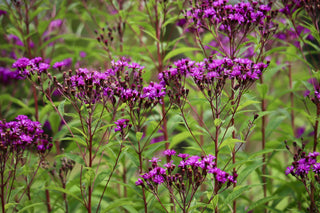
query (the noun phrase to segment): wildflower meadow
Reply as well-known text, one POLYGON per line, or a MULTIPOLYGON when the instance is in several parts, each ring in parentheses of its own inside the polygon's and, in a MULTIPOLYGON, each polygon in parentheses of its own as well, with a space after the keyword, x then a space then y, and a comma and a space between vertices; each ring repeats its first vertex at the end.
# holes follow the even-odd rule
POLYGON ((0 5, 0 190, 0 212, 36 213, 40 212, 57 213, 70 212, 109 213, 202 213, 206 212, 259 213, 303 212, 320 213, 320 19, 320 0, 70 0, 1 0, 0 5))

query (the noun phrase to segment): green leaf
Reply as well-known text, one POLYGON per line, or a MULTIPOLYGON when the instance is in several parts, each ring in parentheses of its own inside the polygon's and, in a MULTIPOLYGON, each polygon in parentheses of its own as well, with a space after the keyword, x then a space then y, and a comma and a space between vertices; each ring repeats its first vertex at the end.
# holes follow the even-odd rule
MULTIPOLYGON (((192 137, 191 133, 187 131, 183 132, 182 132, 172 137, 172 140, 171 140, 169 148, 171 149, 172 148, 176 146, 176 145, 190 137, 192 137)), ((193 135, 197 136, 195 135, 202 135, 203 133, 198 132, 194 131, 193 134, 193 135)))
POLYGON ((143 135, 143 132, 136 132, 136 137, 137 141, 140 141, 143 135))
POLYGON ((25 207, 18 211, 18 213, 22 213, 26 211, 27 209, 37 206, 44 205, 44 203, 42 202, 38 202, 40 203, 33 203, 29 205, 25 206, 25 207))
POLYGON ((246 101, 240 105, 237 109, 237 111, 239 111, 244 108, 248 106, 253 104, 257 104, 261 102, 259 101, 252 100, 248 100, 246 101))
POLYGON ((61 125, 61 120, 59 115, 57 113, 53 112, 54 113, 50 113, 50 115, 48 119, 50 123, 53 133, 57 133, 59 129, 60 123, 61 125))
POLYGON ((20 100, 8 94, 2 94, 1 96, 0 94, 0 99, 1 101, 5 100, 9 102, 12 102, 18 105, 23 108, 28 108, 28 105, 27 105, 20 100))
POLYGON ((214 121, 214 124, 216 127, 221 125, 222 121, 220 118, 216 118, 214 121))
POLYGON ((261 100, 262 99, 263 99, 265 98, 268 91, 268 86, 267 84, 263 84, 257 83, 257 88, 259 92, 261 100))
POLYGON ((258 207, 261 205, 263 205, 268 202, 273 200, 280 199, 282 198, 278 196, 268 196, 270 197, 266 197, 252 203, 247 210, 248 211, 249 211, 258 207))
POLYGON ((238 176, 237 180, 238 184, 240 184, 253 172, 258 168, 262 166, 265 163, 259 162, 257 162, 247 166, 239 172, 238 171, 238 176))
POLYGON ((87 146, 87 144, 85 140, 81 137, 77 135, 74 135, 74 137, 64 137, 60 140, 63 141, 72 141, 76 142, 81 145, 86 146, 87 146))
POLYGON ((64 107, 66 100, 62 100, 64 101, 61 101, 58 107, 58 111, 60 112, 61 116, 64 116, 64 107))
POLYGON ((8 203, 6 204, 5 205, 5 210, 7 210, 11 207, 15 206, 19 203, 8 203))
POLYGON ((195 51, 199 51, 202 49, 191 47, 180 47, 182 48, 178 48, 171 51, 165 56, 164 61, 166 61, 171 58, 180 54, 187 52, 195 51))
POLYGON ((118 207, 127 206, 133 206, 134 204, 135 203, 131 201, 133 200, 129 198, 121 198, 119 199, 118 199, 110 204, 104 209, 103 209, 102 213, 104 213, 109 212, 109 211, 118 207))
POLYGON ((141 30, 144 32, 154 39, 155 41, 160 43, 160 42, 157 38, 155 34, 155 32, 146 30, 141 30))
POLYGON ((83 204, 83 200, 75 195, 74 192, 71 192, 65 189, 60 187, 51 186, 46 188, 46 189, 53 191, 58 191, 66 194, 76 199, 81 203, 83 204))
POLYGON ((255 152, 254 153, 250 155, 248 159, 253 159, 258 156, 263 156, 261 155, 276 151, 275 149, 265 149, 263 150, 262 150, 255 152))
POLYGON ((262 185, 260 184, 256 184, 252 185, 238 186, 236 186, 233 190, 227 197, 224 201, 225 204, 229 204, 234 200, 240 196, 243 192, 247 191, 252 188, 258 186, 262 185))
POLYGON ((239 139, 233 138, 229 138, 225 140, 220 144, 219 149, 220 149, 225 146, 230 145, 232 147, 237 143, 245 143, 245 141, 239 139))

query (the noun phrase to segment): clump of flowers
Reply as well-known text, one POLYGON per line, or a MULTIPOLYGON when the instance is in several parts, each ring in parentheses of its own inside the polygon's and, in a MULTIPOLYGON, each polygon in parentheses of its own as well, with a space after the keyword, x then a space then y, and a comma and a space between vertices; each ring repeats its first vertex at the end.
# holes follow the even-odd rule
POLYGON ((53 145, 51 139, 44 132, 40 123, 39 122, 30 120, 26 115, 20 115, 16 117, 15 121, 8 122, 4 120, 0 120, 0 187, 2 192, 6 191, 6 196, 0 196, 2 206, 5 206, 5 204, 11 202, 10 199, 11 192, 15 189, 15 181, 18 176, 18 171, 20 170, 20 166, 28 165, 28 158, 31 153, 37 153, 39 157, 39 162, 37 167, 31 174, 27 173, 19 174, 19 176, 28 176, 24 185, 24 189, 15 200, 15 202, 19 203, 23 196, 30 187, 37 172, 41 164, 44 162, 45 158, 50 151, 53 145))
POLYGON ((285 173, 288 175, 290 174, 300 179, 308 178, 308 174, 313 171, 315 174, 314 178, 315 176, 316 181, 320 183, 320 176, 319 178, 320 170, 320 162, 317 162, 317 156, 320 156, 319 152, 313 152, 308 154, 307 156, 305 152, 302 152, 301 155, 297 154, 294 157, 295 161, 293 162, 291 166, 288 167, 285 173))
POLYGON ((282 8, 278 11, 284 14, 284 15, 289 16, 293 15, 294 12, 299 9, 303 7, 303 1, 299 0, 287 1, 289 0, 284 0, 280 1, 283 3, 283 8, 282 8))
POLYGON ((200 62, 192 61, 188 59, 183 59, 174 63, 175 66, 170 68, 159 75, 162 84, 172 89, 168 93, 173 103, 181 104, 181 99, 187 97, 189 91, 184 86, 186 77, 192 78, 195 83, 208 99, 210 101, 215 97, 220 95, 229 78, 229 80, 234 80, 236 83, 233 89, 236 90, 238 89, 242 91, 246 89, 256 80, 260 78, 263 72, 268 66, 268 64, 261 63, 255 63, 249 59, 239 58, 232 60, 228 58, 218 59, 214 59, 211 57, 200 62))
POLYGON ((168 162, 161 166, 159 165, 160 159, 155 157, 149 160, 152 164, 148 172, 144 174, 137 180, 136 185, 141 186, 155 195, 160 203, 158 187, 162 185, 167 188, 171 198, 172 198, 174 203, 184 212, 188 212, 191 202, 200 186, 206 181, 209 174, 211 174, 214 182, 214 191, 216 195, 219 191, 219 190, 228 188, 232 183, 236 183, 237 175, 236 171, 232 175, 218 168, 215 162, 215 156, 209 154, 209 155, 200 157, 196 155, 192 156, 180 153, 176 156, 182 159, 178 164, 174 164, 173 158, 176 154, 176 150, 166 150, 162 153, 168 158, 168 162))
POLYGON ((272 5, 272 1, 266 4, 251 1, 247 2, 241 2, 233 5, 228 3, 228 0, 210 1, 201 1, 195 0, 191 9, 186 12, 186 17, 198 33, 199 38, 199 32, 205 30, 211 32, 211 33, 219 45, 221 51, 227 56, 233 58, 238 51, 240 46, 245 42, 247 36, 256 29, 258 29, 263 42, 274 33, 277 28, 277 24, 273 23, 272 19, 277 15, 277 11, 271 9, 272 5), (229 44, 228 51, 226 48, 220 37, 221 34, 226 35, 229 44))
MULTIPOLYGON (((98 102, 104 104, 109 100, 114 106, 118 101, 127 103, 130 108, 151 108, 161 102, 166 93, 164 85, 154 82, 150 82, 148 86, 143 86, 144 82, 142 76, 144 67, 136 63, 130 63, 125 59, 112 62, 112 67, 104 72, 101 72, 84 68, 80 68, 75 71, 75 75, 71 70, 63 73, 63 80, 60 84, 56 77, 52 77, 48 72, 50 65, 42 62, 42 57, 37 57, 33 59, 23 58, 18 59, 11 67, 18 69, 19 76, 23 77, 27 77, 31 79, 34 75, 38 75, 38 80, 40 84, 43 79, 39 78, 40 75, 53 81, 55 87, 60 93, 65 95, 68 99, 72 100, 76 97, 81 103, 88 104, 94 104, 98 102), (41 74, 45 72, 45 76, 41 74)), ((56 62, 52 67, 60 70, 64 66, 66 66, 66 61, 56 62)))
POLYGON ((121 132, 119 133, 123 136, 125 136, 126 129, 127 130, 133 125, 129 124, 129 119, 120 119, 118 120, 115 122, 114 122, 116 125, 115 132, 121 132))
POLYGON ((246 28, 253 28, 257 26, 262 25, 267 17, 267 12, 271 10, 272 3, 267 4, 269 5, 258 4, 258 2, 241 2, 234 5, 228 4, 228 0, 220 0, 218 1, 195 1, 195 4, 193 8, 187 12, 187 15, 190 20, 195 23, 197 28, 203 27, 207 27, 209 24, 215 26, 219 26, 220 29, 224 31, 229 35, 229 33, 237 31, 243 31, 248 29, 246 28))
POLYGON ((19 80, 21 78, 19 77, 17 72, 11 71, 11 69, 9 68, 4 67, 0 67, 0 83, 4 85, 8 85, 9 84, 13 81, 15 80, 19 80))
MULTIPOLYGON (((50 139, 47 135, 45 135, 40 123, 36 121, 31 121, 27 116, 23 115, 16 116, 16 121, 12 121, 8 122, 4 121, 0 121, 0 133, 1 139, 0 143, 1 151, 2 152, 1 156, 5 156, 8 152, 13 153, 22 153, 26 150, 36 150, 39 154, 43 154, 47 153, 51 150, 52 146, 50 139)), ((1 159, 1 161, 5 159, 1 159)))
MULTIPOLYGON (((319 190, 318 192, 320 181, 320 161, 317 160, 317 158, 320 154, 320 153, 315 151, 308 153, 304 152, 305 144, 302 145, 302 148, 298 148, 296 142, 292 143, 297 150, 297 151, 293 156, 293 161, 291 165, 286 169, 285 174, 294 176, 298 181, 302 182, 310 199, 310 204, 309 208, 310 212, 319 212, 319 206, 317 206, 316 200, 319 200, 319 190), (315 186, 318 185, 318 187, 315 186)), ((286 142, 286 147, 290 152, 290 150, 286 142)))
POLYGON ((47 72, 50 67, 50 65, 42 62, 44 60, 40 57, 37 57, 30 60, 30 59, 23 57, 24 58, 20 58, 15 62, 13 63, 12 68, 16 68, 20 76, 23 78, 29 77, 29 78, 33 75, 37 74, 39 75, 42 73, 49 73, 47 72))

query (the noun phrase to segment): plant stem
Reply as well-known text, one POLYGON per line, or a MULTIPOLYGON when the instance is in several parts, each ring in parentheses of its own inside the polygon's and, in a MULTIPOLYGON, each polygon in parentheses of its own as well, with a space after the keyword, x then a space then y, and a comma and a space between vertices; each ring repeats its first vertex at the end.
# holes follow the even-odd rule
POLYGON ((291 91, 290 94, 291 111, 291 126, 293 131, 295 130, 294 127, 294 108, 293 110, 294 104, 294 95, 292 89, 293 89, 292 80, 292 74, 291 63, 289 62, 288 66, 288 70, 289 74, 288 72, 289 80, 289 87, 291 91))
MULTIPOLYGON (((142 164, 143 166, 142 157, 142 153, 141 149, 140 140, 138 142, 138 148, 139 164, 139 174, 142 174, 142 164)), ((147 206, 145 191, 144 187, 143 189, 142 187, 143 196, 144 206, 145 213, 148 213, 147 206)), ((139 131, 139 128, 138 129, 139 131)))
MULTIPOLYGON (((267 190, 266 179, 265 175, 267 174, 266 169, 266 163, 265 165, 267 155, 265 154, 263 154, 262 161, 263 162, 262 169, 262 178, 263 190, 264 198, 268 197, 267 196, 267 190)), ((266 117, 264 114, 262 117, 261 138, 262 144, 262 150, 266 149, 265 148, 266 140, 265 132, 266 124, 266 117)), ((263 96, 261 103, 261 111, 264 112, 266 111, 266 100, 263 96)), ((261 84, 263 84, 263 76, 261 76, 260 81, 261 84)), ((266 208, 264 212, 267 213, 267 209, 266 208)), ((268 202, 266 202, 265 205, 268 205, 268 202)))
POLYGON ((46 196, 46 201, 47 211, 49 212, 53 211, 52 210, 50 202, 50 194, 48 189, 45 190, 46 196))
POLYGON ((0 193, 1 198, 1 202, 2 212, 5 213, 5 202, 6 204, 4 193, 4 186, 5 188, 4 179, 4 167, 2 164, 1 167, 2 167, 0 172, 1 178, 1 195, 0 193))
POLYGON ((316 119, 314 127, 314 142, 313 151, 315 152, 317 149, 318 132, 319 121, 320 111, 320 105, 318 102, 317 107, 317 112, 316 119))

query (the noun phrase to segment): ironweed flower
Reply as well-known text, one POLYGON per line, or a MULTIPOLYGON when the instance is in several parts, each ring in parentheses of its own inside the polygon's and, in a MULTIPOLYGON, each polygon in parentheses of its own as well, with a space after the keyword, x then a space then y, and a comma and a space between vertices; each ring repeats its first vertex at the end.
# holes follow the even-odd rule
POLYGON ((30 59, 23 57, 24 58, 20 58, 15 62, 13 63, 12 68, 17 68, 19 76, 23 78, 29 77, 34 74, 38 74, 39 75, 42 73, 47 73, 47 71, 50 67, 50 65, 46 63, 42 63, 43 59, 41 57, 37 57, 30 60, 30 59))
POLYGON ((19 76, 17 71, 11 71, 11 69, 4 67, 0 67, 0 80, 1 84, 6 85, 10 84, 13 81, 21 79, 19 76))
MULTIPOLYGON (((180 209, 185 204, 187 205, 192 199, 197 190, 202 184, 206 180, 207 174, 213 174, 214 181, 216 181, 219 189, 224 186, 227 187, 231 185, 231 183, 236 183, 237 176, 236 172, 232 175, 218 168, 214 162, 215 156, 211 155, 201 157, 196 155, 188 157, 190 155, 181 153, 177 156, 182 158, 178 167, 177 168, 173 162, 173 160, 163 165, 163 167, 158 165, 159 159, 155 157, 151 160, 152 166, 147 173, 140 175, 140 178, 136 182, 136 186, 141 186, 150 191, 157 196, 158 185, 164 185, 168 190, 172 197, 180 193, 180 199, 174 199, 178 202, 181 202, 180 209)), ((163 152, 166 155, 171 157, 176 155, 176 151, 168 149, 163 152)))
POLYGON ((183 59, 174 63, 175 66, 171 67, 158 75, 162 85, 166 85, 168 87, 168 94, 171 101, 181 106, 182 102, 181 99, 186 98, 189 91, 183 86, 186 78, 191 78, 201 91, 205 91, 205 93, 210 98, 220 95, 228 79, 235 80, 237 87, 232 89, 239 89, 244 90, 248 88, 255 80, 259 79, 263 72, 268 66, 268 64, 261 63, 255 63, 248 59, 242 58, 237 58, 233 59, 228 58, 218 59, 214 59, 211 57, 209 58, 197 63, 188 59, 183 59))
POLYGON ((265 25, 265 23, 269 21, 271 14, 273 16, 275 12, 271 11, 272 3, 267 4, 269 5, 260 4, 257 2, 241 2, 234 5, 228 4, 228 0, 220 0, 218 1, 195 1, 192 8, 186 12, 186 16, 189 20, 189 22, 193 23, 195 28, 198 30, 201 28, 210 29, 210 26, 218 26, 219 30, 225 32, 229 37, 232 33, 247 32, 252 31, 254 28, 265 25))
MULTIPOLYGON (((293 142, 293 145, 295 148, 296 153, 293 156, 293 161, 291 165, 286 169, 285 174, 288 175, 290 174, 303 184, 308 195, 308 199, 310 199, 310 203, 308 208, 310 212, 319 212, 319 208, 316 201, 318 200, 319 190, 317 186, 320 182, 319 171, 320 173, 320 162, 317 162, 317 158, 320 154, 320 153, 315 151, 307 154, 304 150, 306 145, 305 143, 302 143, 302 148, 298 147, 296 142, 293 142)), ((290 149, 285 140, 286 147, 290 152, 290 149)))
POLYGON ((0 134, 1 138, 0 145, 2 151, 5 152, 18 152, 16 153, 24 152, 24 150, 36 150, 40 154, 44 154, 50 151, 53 145, 52 146, 51 140, 43 131, 40 123, 36 121, 31 121, 27 116, 23 115, 16 116, 16 121, 7 122, 4 120, 0 122, 0 134))
POLYGON ((286 0, 282 0, 283 6, 285 6, 278 11, 280 12, 287 16, 291 16, 295 11, 302 7, 303 7, 303 1, 299 0, 292 0, 290 1, 286 0))
POLYGON ((129 124, 129 120, 127 119, 120 119, 114 122, 116 125, 115 132, 120 132, 120 134, 124 136, 125 135, 125 131, 129 129, 133 125, 129 124))
POLYGON ((3 10, 0 10, 0 17, 7 14, 7 11, 3 10))
MULTIPOLYGON (((290 174, 294 176, 299 180, 303 182, 309 180, 308 174, 313 171, 316 176, 319 172, 319 167, 320 163, 318 161, 317 163, 317 158, 320 154, 319 152, 311 152, 307 154, 303 151, 304 147, 304 146, 301 148, 299 148, 296 154, 294 154, 293 158, 294 160, 290 166, 286 168, 285 174, 288 175, 290 174)), ((289 148, 286 144, 286 146, 289 151, 289 148)), ((293 144, 296 146, 296 143, 293 144)))

